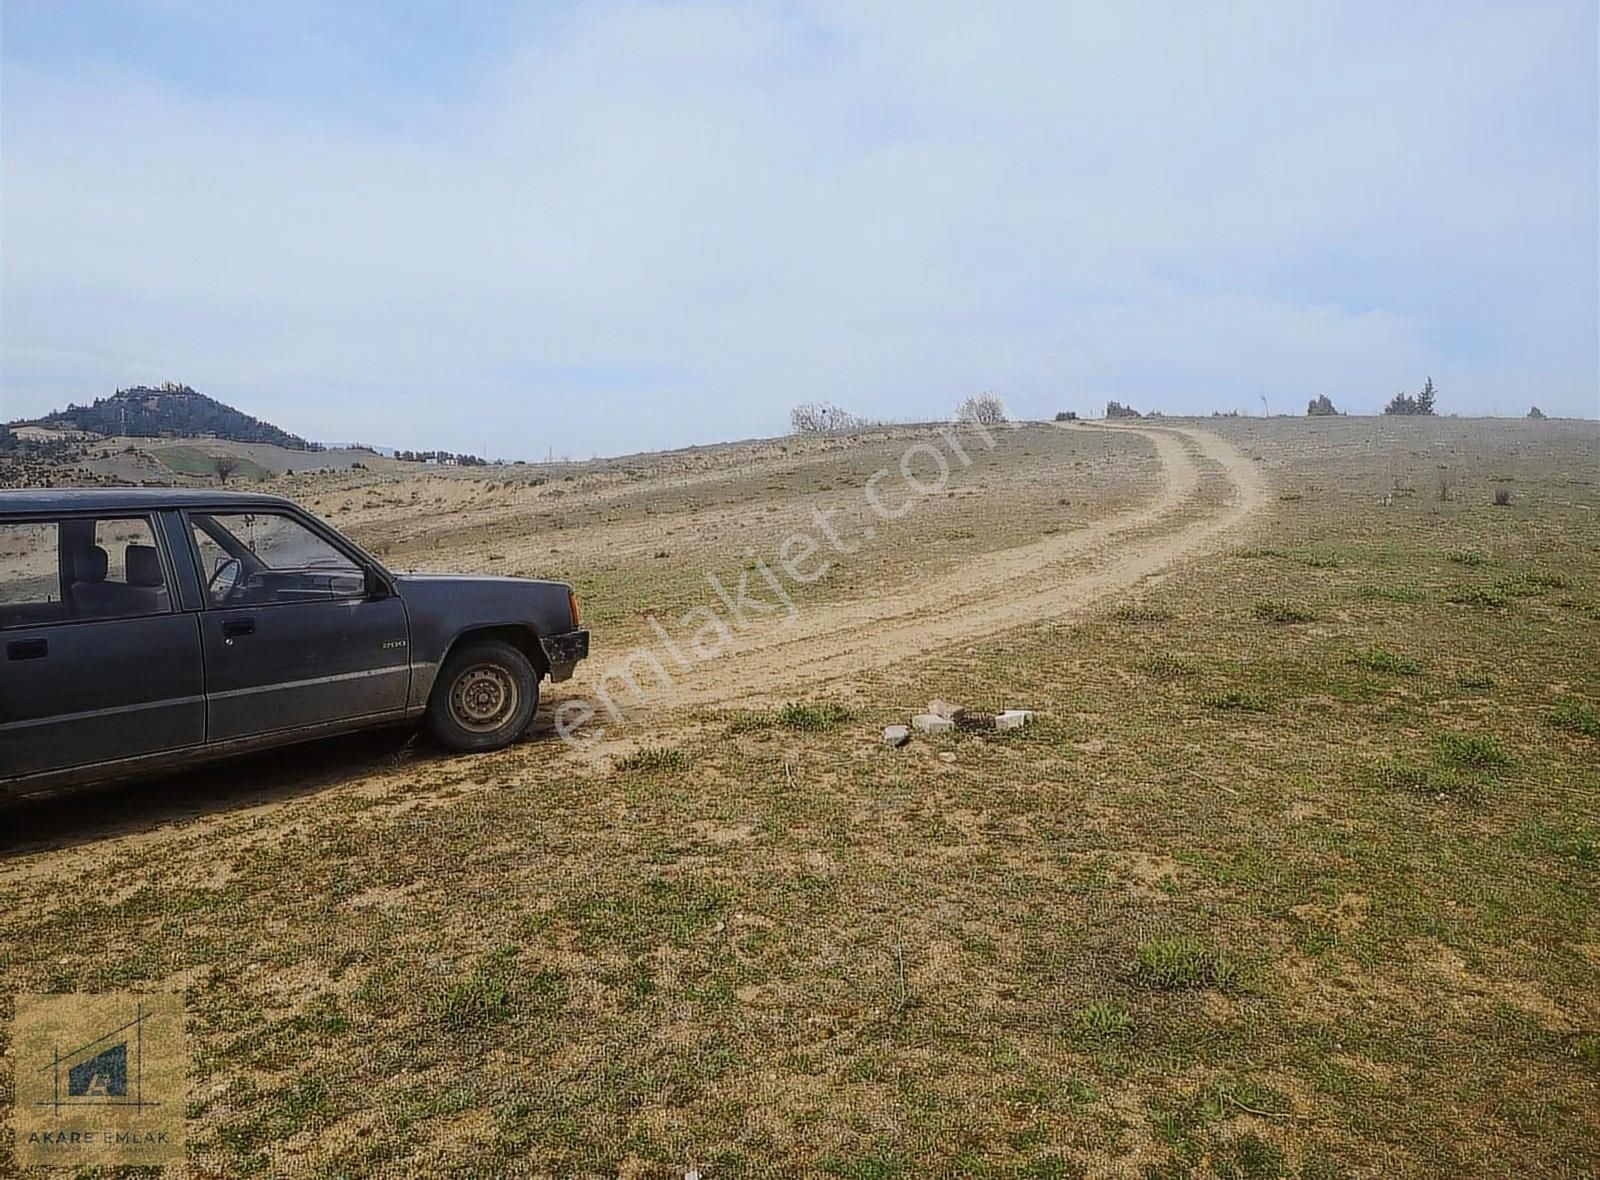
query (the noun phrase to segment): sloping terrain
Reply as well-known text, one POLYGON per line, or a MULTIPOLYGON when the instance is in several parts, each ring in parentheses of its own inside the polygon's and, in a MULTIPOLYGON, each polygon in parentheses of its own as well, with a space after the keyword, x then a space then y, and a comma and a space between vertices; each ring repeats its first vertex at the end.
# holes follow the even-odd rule
POLYGON ((573 575, 597 621, 595 663, 548 702, 588 693, 605 667, 715 598, 705 574, 732 580, 824 509, 859 547, 794 595, 796 622, 764 619, 580 755, 553 738, 548 706, 532 740, 496 755, 453 760, 402 733, 367 737, 6 811, 0 860, 0 993, 127 987, 186 995, 194 1047, 192 1166, 197 1176, 923 1176, 1582 1176, 1600 1170, 1600 856, 1600 670, 1600 503, 1593 424, 1339 420, 1008 431, 898 522, 878 522, 860 506, 863 482, 932 432, 909 430, 620 468, 454 474, 325 473, 278 481, 400 564, 573 575), (934 697, 1040 711, 1024 731, 943 735, 890 751, 877 735, 934 697))

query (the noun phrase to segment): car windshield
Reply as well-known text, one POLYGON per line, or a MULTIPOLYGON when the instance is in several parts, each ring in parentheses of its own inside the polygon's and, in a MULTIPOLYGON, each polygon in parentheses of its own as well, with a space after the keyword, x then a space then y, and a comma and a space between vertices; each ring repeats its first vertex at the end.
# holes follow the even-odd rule
POLYGON ((278 512, 196 514, 192 519, 197 550, 207 579, 209 595, 214 604, 241 605, 336 597, 356 597, 364 593, 365 573, 351 557, 293 517, 278 512))

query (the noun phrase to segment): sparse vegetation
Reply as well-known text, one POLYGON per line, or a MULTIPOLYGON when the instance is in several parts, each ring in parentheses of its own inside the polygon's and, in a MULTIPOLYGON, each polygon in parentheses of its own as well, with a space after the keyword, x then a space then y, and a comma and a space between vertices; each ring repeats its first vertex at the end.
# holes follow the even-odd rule
POLYGON ((688 755, 682 749, 654 746, 647 746, 639 749, 619 759, 616 764, 618 770, 627 773, 655 774, 672 773, 686 768, 689 763, 688 755))
POLYGON ((1138 623, 1157 623, 1171 621, 1173 616, 1169 610, 1137 602, 1124 602, 1115 607, 1111 613, 1111 617, 1119 622, 1138 623))
POLYGON ((956 416, 958 420, 972 422, 987 426, 1002 424, 1009 419, 1003 402, 996 394, 986 392, 966 399, 958 408, 956 416))
POLYGON ((1256 618, 1269 623, 1289 625, 1316 622, 1318 617, 1314 611, 1299 605, 1281 600, 1261 600, 1254 605, 1253 612, 1256 618))
POLYGON ((829 702, 814 704, 791 702, 777 709, 776 722, 784 728, 804 732, 817 732, 835 729, 850 718, 849 710, 840 704, 829 702))
POLYGON ((1196 937, 1183 933, 1150 939, 1138 945, 1130 972, 1131 980, 1139 986, 1155 990, 1171 991, 1210 988, 1226 991, 1236 989, 1240 982, 1239 968, 1230 960, 1196 937))
POLYGON ((862 424, 859 418, 847 411, 828 402, 802 403, 792 408, 790 414, 791 432, 797 434, 813 434, 845 431, 857 428, 862 424))
POLYGON ((1403 392, 1397 393, 1385 408, 1384 413, 1388 415, 1413 416, 1431 416, 1435 414, 1436 392, 1430 376, 1420 392, 1414 396, 1403 392))
MULTIPOLYGON (((393 750, 402 737, 319 746, 153 785, 27 806, 0 822, 0 1027, 16 992, 183 989, 190 1000, 192 1173, 211 1176, 706 1175, 1274 1176, 1587 1175, 1598 1167, 1600 1048, 1584 951, 1600 918, 1595 719, 1593 431, 1560 421, 1524 428, 1442 417, 1378 427, 1416 438, 1415 451, 1369 449, 1370 420, 1253 417, 1203 423, 1261 456, 1270 483, 1250 526, 1120 597, 1062 597, 989 633, 951 637, 953 622, 987 602, 975 593, 924 621, 932 581, 976 568, 991 585, 1044 597, 1088 563, 1008 571, 1004 554, 1148 501, 1157 470, 1143 439, 1084 427, 1002 429, 994 456, 975 446, 969 481, 919 507, 914 526, 881 535, 796 594, 801 627, 852 619, 828 647, 827 676, 788 680, 783 660, 730 654, 678 678, 693 702, 607 728, 609 758, 570 754, 549 734, 552 707, 582 685, 553 687, 532 739, 500 754, 460 760, 393 750), (1040 710, 1013 741, 957 732, 890 751, 878 736, 938 695, 970 706, 1040 710), (896 649, 893 623, 856 625, 868 602, 905 591, 921 605, 896 649), (1260 600, 1320 615, 1322 625, 1279 629, 1252 613, 1260 600), (1431 502, 1436 463, 1443 453, 1463 478, 1449 506, 1431 502), (1500 594, 1503 610, 1445 601, 1472 585, 1500 594), (1517 513, 1484 511, 1499 478, 1517 490, 1517 513), (1268 713, 1209 705, 1233 692, 1260 697, 1268 713), (1378 494, 1395 485, 1431 493, 1384 508, 1378 494)), ((686 460, 532 469, 491 495, 478 471, 297 473, 295 487, 397 568, 571 569, 602 650, 624 652, 707 598, 705 569, 740 571, 746 546, 766 555, 817 506, 845 502, 923 430, 879 439, 800 436, 686 460)), ((1227 493, 1203 467, 1200 494, 1221 504, 1227 493)))
POLYGON ((1421 671, 1421 663, 1413 658, 1396 654, 1384 648, 1374 646, 1354 654, 1350 659, 1351 663, 1368 671, 1387 674, 1411 676, 1418 675, 1421 671))
POLYGON ((1235 688, 1208 695, 1204 702, 1211 708, 1226 711, 1257 713, 1267 712, 1271 706, 1268 701, 1261 693, 1235 688))
POLYGON ((1075 1022, 1080 1031, 1092 1037, 1104 1038, 1125 1036, 1134 1032, 1136 1021, 1126 1005, 1109 1001, 1099 1001, 1079 1009, 1075 1014, 1075 1022))
POLYGON ((1549 723, 1558 729, 1591 738, 1600 738, 1600 718, 1593 709, 1578 700, 1573 699, 1561 702, 1550 713, 1548 717, 1549 723))

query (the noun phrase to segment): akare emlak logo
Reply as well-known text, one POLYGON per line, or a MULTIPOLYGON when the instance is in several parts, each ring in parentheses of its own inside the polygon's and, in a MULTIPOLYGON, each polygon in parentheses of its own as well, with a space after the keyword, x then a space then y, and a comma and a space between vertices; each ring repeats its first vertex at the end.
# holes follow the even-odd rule
POLYGON ((93 995, 24 995, 17 997, 13 1035, 16 1069, 15 1141, 18 1163, 25 1165, 159 1164, 182 1162, 187 1060, 182 1002, 180 996, 108 993, 93 995))

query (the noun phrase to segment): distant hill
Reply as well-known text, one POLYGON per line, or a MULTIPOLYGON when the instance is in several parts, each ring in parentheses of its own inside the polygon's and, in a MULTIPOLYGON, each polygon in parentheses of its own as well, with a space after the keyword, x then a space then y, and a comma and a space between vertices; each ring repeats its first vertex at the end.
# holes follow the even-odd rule
POLYGON ((141 386, 118 390, 112 396, 95 400, 90 406, 70 405, 65 409, 19 425, 34 425, 56 430, 80 430, 99 434, 141 437, 192 437, 209 435, 233 441, 270 444, 298 451, 322 451, 323 447, 242 412, 185 385, 168 382, 156 387, 141 386))

